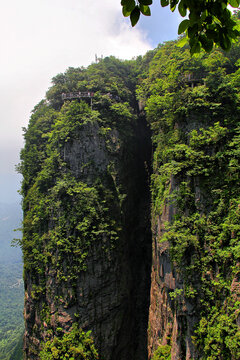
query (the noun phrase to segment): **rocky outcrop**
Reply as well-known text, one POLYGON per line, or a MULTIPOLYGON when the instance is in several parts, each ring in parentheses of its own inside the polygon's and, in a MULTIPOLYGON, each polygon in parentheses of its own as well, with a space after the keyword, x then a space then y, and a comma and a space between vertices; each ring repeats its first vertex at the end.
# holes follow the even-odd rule
MULTIPOLYGON (((141 116, 138 122, 127 127, 131 139, 130 144, 125 141, 124 129, 109 128, 107 134, 102 132, 98 122, 90 122, 82 126, 78 133, 64 144, 60 152, 61 159, 66 165, 65 169, 77 182, 97 189, 96 180, 100 179, 103 193, 98 199, 111 208, 107 215, 109 224, 114 223, 119 229, 113 240, 110 232, 101 229, 101 225, 93 230, 99 233, 86 249, 86 256, 83 270, 77 271, 75 265, 79 252, 65 254, 61 259, 64 271, 60 279, 56 264, 60 251, 57 246, 52 250, 51 257, 57 259, 53 263, 50 259, 43 266, 44 275, 37 276, 30 270, 25 270, 25 309, 24 314, 26 326, 24 340, 25 359, 38 359, 42 344, 60 332, 68 332, 74 322, 78 322, 84 331, 91 330, 96 347, 102 360, 147 359, 147 335, 150 282, 151 247, 149 194, 148 185, 148 169, 151 155, 150 134, 144 119, 141 116), (35 291, 39 283, 43 284, 42 291, 35 291)), ((44 253, 48 245, 49 232, 58 225, 50 216, 48 226, 44 231, 45 243, 42 248, 44 253)), ((63 210, 60 206, 58 217, 60 217, 63 210)), ((58 202, 60 194, 54 201, 58 202)), ((66 241, 71 242, 70 236, 66 241)))
MULTIPOLYGON (((165 182, 168 189, 168 194, 163 202, 162 208, 152 212, 152 252, 151 288, 150 299, 148 337, 148 358, 151 359, 155 351, 160 348, 165 346, 169 346, 170 351, 168 355, 173 360, 179 360, 183 359, 190 360, 199 358, 199 354, 193 342, 194 331, 196 325, 199 320, 199 315, 198 298, 193 299, 185 296, 186 280, 186 275, 180 268, 180 266, 184 267, 184 261, 191 262, 191 257, 195 251, 193 251, 183 257, 181 266, 175 262, 171 252, 173 245, 170 241, 166 241, 164 236, 171 228, 177 218, 180 219, 182 215, 188 216, 189 212, 188 206, 184 207, 183 212, 179 215, 178 204, 176 200, 176 194, 180 194, 180 184, 183 182, 190 184, 196 208, 203 213, 206 211, 203 190, 199 183, 199 179, 197 176, 191 179, 182 172, 179 176, 170 174, 165 182)), ((183 125, 175 124, 175 128, 186 135, 199 126, 195 120, 192 119, 183 125)), ((194 282, 197 289, 198 285, 199 279, 191 274, 189 279, 189 283, 194 282)), ((158 167, 154 170, 158 173, 159 169, 158 167)))
POLYGON ((183 280, 174 267, 170 254, 170 245, 168 241, 161 242, 161 238, 165 230, 164 225, 165 222, 171 222, 174 211, 173 205, 167 205, 164 210, 162 216, 157 217, 157 222, 153 228, 153 252, 151 282, 151 289, 149 315, 148 342, 148 351, 149 359, 151 359, 155 350, 160 346, 171 344, 171 359, 177 360, 184 359, 188 360, 197 358, 196 350, 193 344, 192 337, 194 331, 194 327, 198 319, 196 304, 192 303, 183 296, 183 280))
POLYGON ((188 360, 211 357, 215 349, 217 358, 235 359, 239 357, 239 346, 230 348, 226 334, 231 332, 236 340, 239 332, 239 309, 237 305, 239 298, 239 263, 234 254, 235 239, 234 224, 238 222, 238 213, 239 205, 229 187, 228 178, 228 139, 222 139, 218 132, 223 132, 223 128, 218 128, 218 122, 213 126, 199 123, 193 118, 189 117, 181 127, 176 121, 175 128, 181 133, 178 146, 169 144, 167 148, 162 147, 158 155, 164 159, 155 166, 155 186, 162 190, 161 195, 157 200, 162 205, 152 211, 153 250, 151 284, 148 337, 148 348, 149 360, 157 353, 164 354, 173 360, 188 360), (220 195, 223 188, 227 189, 223 199, 220 195), (212 144, 210 136, 211 130, 215 137, 212 144), (218 329, 218 335, 215 335, 215 329, 218 329), (205 142, 199 145, 204 137, 205 142), (201 153, 201 160, 197 159, 201 153), (225 152, 226 156, 221 155, 225 152))

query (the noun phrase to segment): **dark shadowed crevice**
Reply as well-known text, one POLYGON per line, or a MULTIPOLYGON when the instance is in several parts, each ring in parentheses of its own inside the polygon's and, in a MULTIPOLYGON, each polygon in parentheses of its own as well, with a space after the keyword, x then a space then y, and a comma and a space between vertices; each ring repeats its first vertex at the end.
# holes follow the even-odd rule
POLYGON ((122 328, 119 336, 119 340, 111 360, 147 360, 147 339, 148 317, 150 298, 152 249, 150 193, 151 155, 151 134, 144 116, 139 116, 135 132, 137 138, 134 156, 135 157, 134 164, 136 165, 131 167, 128 180, 125 180, 129 187, 129 197, 125 209, 125 238, 127 239, 126 250, 126 256, 128 264, 127 275, 129 296, 127 308, 128 316, 123 321, 122 328))

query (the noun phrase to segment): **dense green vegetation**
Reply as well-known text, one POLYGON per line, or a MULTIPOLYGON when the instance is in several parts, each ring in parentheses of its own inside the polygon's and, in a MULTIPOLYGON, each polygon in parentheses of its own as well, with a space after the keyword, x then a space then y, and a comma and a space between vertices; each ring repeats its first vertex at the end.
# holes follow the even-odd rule
POLYGON ((0 360, 20 360, 22 357, 22 351, 18 356, 14 356, 18 342, 22 340, 23 334, 23 293, 22 270, 22 264, 21 262, 0 266, 0 360))
MULTIPOLYGON (((46 342, 43 347, 43 349, 40 354, 40 360, 65 360, 69 359, 88 360, 95 360, 99 359, 98 355, 93 342, 90 332, 86 333, 81 330, 76 323, 73 326, 71 331, 62 335, 62 337, 56 337, 51 341, 46 342)), ((61 332, 61 329, 58 330, 61 332)))
MULTIPOLYGON (((88 255, 96 247, 98 251, 96 256, 105 257, 106 263, 112 262, 113 252, 122 242, 118 240, 123 238, 123 224, 125 220, 126 195, 129 185, 120 178, 130 177, 132 169, 126 175, 123 170, 119 176, 116 169, 123 168, 132 158, 136 152, 135 143, 132 139, 137 121, 134 91, 135 71, 133 61, 123 62, 111 57, 90 66, 86 69, 68 69, 65 74, 59 74, 53 80, 53 85, 47 93, 47 99, 39 103, 34 110, 28 128, 25 132, 25 146, 21 154, 22 163, 18 166, 24 177, 22 186, 24 219, 23 224, 23 238, 20 242, 24 258, 24 277, 29 295, 33 300, 40 317, 41 324, 45 323, 48 328, 47 337, 50 341, 55 335, 55 340, 58 344, 62 334, 57 334, 51 322, 50 306, 45 299, 53 297, 57 308, 64 302, 66 307, 77 302, 78 279, 88 268, 88 255), (64 157, 69 155, 69 148, 75 142, 82 146, 83 160, 80 168, 75 171, 64 157), (90 91, 94 93, 92 108, 89 99, 68 101, 62 102, 62 93, 90 91), (54 284, 48 287, 49 273, 54 280, 54 284), (100 161, 94 158, 96 150, 100 161), (119 164, 119 157, 124 160, 119 164), (95 143, 98 149, 92 148, 95 143)), ((40 326, 33 326, 32 334, 43 342, 40 326)), ((26 350, 33 356, 39 350, 32 347, 26 350)), ((76 311, 74 321, 78 322, 78 315, 76 311)))
POLYGON ((171 42, 160 47, 150 64, 148 76, 144 79, 138 90, 139 97, 146 102, 146 112, 153 131, 153 143, 155 147, 153 163, 152 188, 152 209, 153 223, 160 216, 166 204, 174 206, 176 212, 170 223, 165 223, 166 233, 159 241, 169 241, 172 260, 175 267, 184 279, 183 289, 178 289, 171 295, 179 305, 183 296, 193 303, 198 309, 200 316, 194 337, 194 341, 202 359, 240 359, 240 332, 236 322, 239 317, 239 291, 234 283, 239 281, 239 262, 240 258, 239 245, 239 216, 240 200, 239 183, 240 169, 239 165, 240 131, 240 74, 239 70, 240 46, 236 44, 228 54, 217 50, 208 55, 201 53, 198 57, 191 58, 187 49, 177 47, 177 42, 171 42))
POLYGON ((19 232, 12 231, 21 225, 21 214, 20 207, 16 204, 0 204, 0 278, 0 360, 18 360, 22 359, 22 348, 23 326, 23 294, 22 267, 21 254, 20 249, 18 249, 11 247, 11 242, 14 237, 18 237, 20 236, 19 232))
POLYGON ((169 345, 160 345, 154 353, 152 359, 153 360, 171 360, 171 346, 169 345))
MULTIPOLYGON (((89 248, 96 239, 103 234, 108 234, 109 244, 105 246, 107 252, 118 238, 121 230, 120 218, 121 210, 117 205, 124 196, 112 181, 114 171, 114 160, 108 168, 108 175, 103 174, 99 168, 99 175, 92 180, 86 174, 86 182, 80 181, 73 176, 62 156, 65 144, 81 137, 81 132, 87 129, 91 132, 92 126, 97 126, 100 136, 107 141, 108 152, 113 155, 116 150, 110 135, 113 125, 122 135, 122 141, 127 143, 132 131, 131 122, 136 120, 131 107, 134 106, 134 96, 130 90, 132 82, 131 77, 131 62, 123 63, 113 58, 106 58, 98 64, 93 64, 87 69, 70 69, 64 74, 57 75, 53 80, 53 87, 48 91, 47 96, 48 101, 43 101, 35 108, 25 135, 26 145, 21 154, 22 162, 20 170, 24 176, 22 191, 24 198, 23 209, 25 214, 22 247, 24 255, 24 269, 29 272, 38 284, 35 289, 35 295, 40 294, 44 291, 46 281, 44 276, 45 268, 50 262, 54 267, 59 281, 65 281, 77 279, 79 272, 86 269, 85 259, 89 248), (68 101, 63 104, 61 97, 62 92, 94 90, 94 109, 85 101, 68 101), (109 97, 108 93, 121 98, 121 102, 109 97), (121 125, 122 120, 129 122, 129 127, 124 125, 124 131, 121 125), (110 183, 113 187, 111 192, 106 185, 110 183), (128 133, 122 133, 128 129, 128 133)), ((80 171, 88 173, 91 163, 85 163, 80 171)))
MULTIPOLYGON (((71 68, 53 78, 53 85, 47 93, 47 99, 39 103, 34 110, 25 137, 26 144, 21 154, 22 163, 19 168, 24 177, 22 189, 24 217, 24 229, 21 244, 24 255, 24 274, 26 283, 31 275, 32 284, 31 295, 34 301, 43 300, 46 293, 46 270, 51 269, 60 290, 67 282, 74 290, 79 274, 87 270, 87 257, 91 248, 102 236, 106 239, 103 248, 107 255, 116 246, 122 234, 122 219, 126 190, 119 186, 114 155, 124 144, 125 160, 133 155, 132 135, 139 113, 135 96, 145 107, 146 116, 152 130, 153 155, 152 194, 152 223, 156 224, 166 205, 174 207, 174 213, 170 222, 164 224, 166 230, 160 242, 168 241, 173 266, 183 280, 183 287, 167 294, 176 308, 180 306, 183 298, 195 305, 198 319, 193 337, 195 346, 201 359, 217 360, 240 359, 240 333, 238 325, 240 298, 239 289, 240 237, 240 194, 239 190, 240 162, 240 44, 235 44, 228 53, 218 49, 209 54, 203 53, 191 58, 188 47, 179 47, 177 40, 160 46, 155 50, 133 61, 120 61, 110 57, 88 67, 76 69, 71 68), (96 171, 98 175, 91 178, 91 164, 86 162, 81 170, 86 179, 74 177, 64 157, 65 145, 80 139, 82 131, 89 131, 90 137, 93 125, 107 145, 110 162, 107 174, 102 172, 101 165, 96 171), (61 94, 75 91, 94 91, 93 109, 86 100, 62 101, 61 94), (120 134, 117 145, 112 133, 113 128, 120 134)), ((76 353, 83 352, 84 360, 84 346, 78 344, 88 340, 78 327, 74 327, 73 332, 54 334, 50 324, 49 309, 40 308, 41 319, 49 328, 49 337, 55 339, 53 343, 48 342, 41 355, 43 359, 66 358, 62 350, 70 340, 74 342, 72 358, 78 358, 76 353)), ((169 344, 161 345, 153 355, 153 360, 169 358, 172 344, 169 337, 169 344)), ((59 289, 56 303, 64 296, 59 289)), ((93 349, 90 358, 98 358, 93 349)))

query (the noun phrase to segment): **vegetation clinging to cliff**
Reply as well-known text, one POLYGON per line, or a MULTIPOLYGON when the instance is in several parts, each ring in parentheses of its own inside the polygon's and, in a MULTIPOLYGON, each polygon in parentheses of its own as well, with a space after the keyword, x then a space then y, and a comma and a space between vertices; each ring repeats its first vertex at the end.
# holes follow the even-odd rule
MULTIPOLYGON (((25 260, 24 265, 25 269, 40 275, 44 273, 44 267, 49 261, 54 262, 55 270, 59 272, 59 277, 63 277, 63 263, 60 258, 62 254, 79 252, 77 268, 80 272, 84 267, 84 259, 87 253, 87 249, 93 238, 107 231, 112 239, 116 237, 119 230, 118 210, 114 211, 116 219, 113 223, 107 215, 108 207, 112 208, 112 194, 106 192, 101 178, 95 180, 94 186, 89 186, 76 180, 71 175, 67 165, 62 156, 66 144, 79 137, 82 129, 89 124, 98 123, 101 136, 106 137, 111 130, 112 124, 122 131, 121 120, 134 119, 133 113, 129 104, 134 105, 134 95, 128 90, 132 87, 130 74, 131 63, 125 63, 112 58, 106 58, 98 64, 93 64, 87 69, 70 69, 64 74, 57 75, 53 80, 53 86, 47 93, 48 102, 43 101, 36 106, 25 134, 26 143, 21 155, 22 162, 19 168, 24 177, 22 188, 24 198, 23 209, 25 213, 24 222, 24 234, 22 245, 25 260), (61 96, 62 92, 89 90, 94 91, 94 110, 84 101, 69 101, 64 104, 61 96), (108 97, 107 92, 116 95, 121 99, 120 104, 108 97), (52 257, 53 252, 57 249, 59 259, 52 257), (113 117, 109 119, 108 112, 109 108, 113 117), (104 195, 105 199, 102 204, 100 198, 104 195), (46 232, 49 222, 51 223, 50 229, 46 232), (105 213, 108 219, 104 222, 105 213), (70 237, 75 239, 72 243, 70 237), (75 248, 70 248, 73 243, 75 248), (116 112, 116 120, 113 116, 116 112), (77 248, 78 238, 80 242, 77 248)), ((70 261, 72 271, 69 271, 70 276, 77 276, 73 265, 70 261)), ((39 283, 39 292, 43 290, 41 283, 46 283, 44 278, 39 283)), ((111 141, 109 137, 109 150, 111 151, 111 141)), ((131 132, 130 128, 124 140, 131 132)), ((128 126, 124 125, 125 132, 128 126)), ((90 164, 83 165, 88 168, 90 164)))
MULTIPOLYGON (((141 241, 132 235, 130 225, 134 227, 139 210, 129 216, 130 208, 137 207, 141 200, 137 196, 140 186, 135 184, 131 195, 129 189, 138 172, 144 170, 144 165, 140 155, 135 156, 140 141, 134 131, 137 121, 137 109, 134 91, 136 79, 133 61, 120 61, 113 58, 106 58, 86 69, 68 69, 65 74, 59 74, 53 80, 53 85, 47 93, 47 100, 43 100, 35 107, 27 130, 25 129, 25 146, 21 154, 21 163, 19 168, 24 177, 22 186, 24 218, 22 246, 24 258, 24 274, 26 289, 25 316, 29 334, 25 338, 29 345, 25 346, 26 358, 38 357, 41 343, 53 340, 60 345, 65 333, 68 340, 69 329, 73 322, 80 323, 88 311, 85 305, 89 300, 92 311, 87 316, 90 323, 95 325, 95 343, 98 328, 98 338, 102 339, 102 334, 95 323, 97 318, 106 317, 109 312, 108 306, 101 303, 114 301, 114 307, 120 307, 120 316, 117 312, 112 315, 114 320, 110 327, 119 326, 120 330, 110 336, 112 342, 121 335, 125 337, 125 332, 121 330, 122 322, 120 318, 122 313, 128 313, 129 308, 118 300, 127 296, 134 283, 131 277, 137 276, 127 272, 120 280, 120 273, 131 251, 135 252, 135 243, 141 241), (77 93, 91 93, 91 97, 64 100, 63 93, 77 93), (63 317, 59 313, 70 312, 70 320, 63 325, 63 334, 58 334, 58 326, 63 317), (104 288, 116 288, 116 294, 109 298, 100 287, 104 282, 104 288), (94 298, 99 296, 98 291, 102 292, 99 304, 91 302, 87 297, 94 298), (137 198, 136 203, 130 205, 130 199, 137 198), (114 284, 114 280, 123 283, 119 287, 114 284), (33 312, 38 321, 34 321, 31 317, 33 312), (129 284, 125 278, 130 278, 129 284)), ((98 347, 108 346, 98 339, 98 347)), ((84 330, 88 330, 89 322, 85 321, 84 330)), ((133 299, 141 308, 141 300, 133 299)), ((135 338, 130 346, 136 349, 135 338)), ((140 178, 139 185, 145 181, 140 178)), ((147 327, 145 317, 142 321, 147 327)), ((138 254, 143 250, 137 249, 138 254)), ((140 333, 138 328, 135 333, 140 333)))
MULTIPOLYGON (((194 338, 196 348, 202 359, 238 359, 240 355, 239 343, 240 335, 237 323, 239 315, 239 293, 236 285, 239 281, 240 194, 238 185, 240 158, 240 128, 239 67, 240 47, 237 43, 228 54, 217 49, 209 55, 201 53, 198 57, 191 58, 187 48, 179 48, 176 42, 169 42, 135 61, 121 62, 113 58, 108 58, 92 65, 87 69, 70 69, 64 74, 57 75, 53 80, 53 87, 47 92, 47 101, 42 101, 35 109, 25 136, 26 144, 22 154, 21 170, 24 176, 22 191, 24 198, 24 234, 22 245, 24 256, 25 278, 30 273, 33 284, 31 295, 36 302, 46 294, 46 271, 50 269, 59 284, 70 287, 73 292, 65 298, 63 293, 54 294, 56 303, 60 304, 63 299, 67 305, 76 300, 75 288, 79 274, 87 269, 86 259, 91 248, 100 238, 104 239, 102 247, 107 257, 122 235, 121 223, 126 193, 119 185, 113 156, 125 146, 124 160, 132 156, 132 126, 136 121, 137 103, 133 93, 138 78, 137 98, 145 107, 147 118, 151 126, 153 144, 152 207, 153 227, 167 204, 173 204, 176 210, 170 223, 165 223, 165 234, 159 241, 169 241, 173 269, 184 279, 183 287, 166 294, 174 309, 180 308, 183 297, 194 305, 198 314, 194 338), (111 159, 104 177, 100 166, 94 179, 88 174, 92 164, 85 161, 80 171, 86 177, 84 182, 73 175, 65 156, 66 145, 80 140, 83 129, 88 130, 94 124, 102 138, 111 159), (94 91, 93 108, 85 101, 74 100, 63 103, 61 93, 76 91, 94 91)), ((44 321, 48 327, 48 338, 53 337, 55 329, 51 329, 50 309, 40 308, 42 328, 44 321)), ((172 338, 168 338, 169 344, 164 344, 154 353, 154 359, 170 355, 172 338)), ((59 343, 61 336, 54 340, 59 343)))
POLYGON ((40 354, 40 360, 65 360, 69 359, 88 360, 95 360, 100 359, 94 345, 90 332, 84 333, 75 322, 70 332, 64 334, 60 337, 56 337, 52 340, 45 343, 42 350, 40 354))
POLYGON ((239 141, 240 122, 239 69, 240 45, 235 45, 228 54, 217 49, 209 55, 202 53, 198 56, 191 58, 187 49, 178 47, 176 42, 170 42, 159 48, 150 64, 149 73, 138 89, 138 96, 146 105, 147 118, 152 126, 154 147, 152 185, 152 203, 153 225, 164 210, 166 204, 173 205, 177 210, 170 223, 165 223, 165 234, 160 238, 160 242, 169 241, 171 258, 175 268, 184 279, 183 289, 175 294, 167 294, 180 306, 183 296, 195 305, 199 312, 199 318, 194 337, 195 345, 202 359, 238 359, 240 355, 239 339, 240 334, 237 322, 239 315, 239 294, 235 283, 239 280, 239 262, 240 258, 239 245, 239 219, 240 195, 238 183, 240 174, 239 141))

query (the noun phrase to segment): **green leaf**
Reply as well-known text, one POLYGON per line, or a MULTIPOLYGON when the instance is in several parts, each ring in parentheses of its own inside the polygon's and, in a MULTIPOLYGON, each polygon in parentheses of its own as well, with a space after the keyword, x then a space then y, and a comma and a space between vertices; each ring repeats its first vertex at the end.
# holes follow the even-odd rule
POLYGON ((182 34, 188 27, 190 23, 190 21, 186 19, 187 20, 183 20, 179 25, 178 30, 178 35, 182 34))
POLYGON ((195 11, 191 11, 189 15, 189 19, 191 23, 191 25, 193 25, 199 21, 199 17, 197 13, 195 11))
POLYGON ((151 5, 152 4, 152 0, 139 0, 139 4, 144 5, 151 5))
POLYGON ((190 38, 189 42, 190 48, 190 54, 192 55, 196 53, 199 53, 201 48, 201 45, 199 41, 198 37, 194 36, 196 37, 190 38))
POLYGON ((193 38, 198 31, 198 25, 196 24, 192 25, 194 26, 189 26, 188 29, 188 36, 189 38, 193 38))
POLYGON ((208 24, 212 24, 213 22, 213 17, 212 16, 208 16, 205 18, 205 22, 208 24))
POLYGON ((204 50, 207 52, 210 52, 212 50, 213 46, 213 40, 208 38, 206 37, 208 36, 203 35, 202 34, 199 38, 200 41, 204 50))
POLYGON ((125 0, 125 4, 124 2, 123 6, 130 11, 132 11, 135 7, 136 5, 134 0, 125 0))
POLYGON ((231 41, 227 35, 223 33, 220 33, 220 42, 219 40, 220 46, 221 46, 223 50, 228 51, 230 50, 231 46, 231 41))
POLYGON ((151 14, 150 8, 149 6, 140 4, 140 10, 142 14, 146 16, 150 16, 151 14))
POLYGON ((172 8, 176 7, 176 6, 179 1, 180 0, 170 0, 170 8, 172 8))
POLYGON ((123 7, 122 12, 125 17, 129 16, 134 9, 136 5, 135 6, 135 1, 133 0, 126 0, 126 4, 123 7))
POLYGON ((184 17, 186 16, 187 12, 185 5, 185 1, 183 0, 181 0, 178 6, 178 10, 181 16, 184 17))
POLYGON ((177 47, 182 47, 187 44, 188 41, 186 36, 182 37, 177 43, 177 47))
POLYGON ((131 13, 131 11, 130 11, 124 6, 123 5, 122 12, 124 17, 128 17, 131 13))
POLYGON ((130 18, 132 26, 134 27, 137 23, 139 19, 140 15, 140 10, 138 6, 137 5, 131 13, 130 18))
POLYGON ((208 29, 206 32, 206 36, 209 40, 210 39, 214 40, 216 36, 215 31, 211 29, 208 29))
POLYGON ((200 43, 197 39, 195 43, 194 41, 194 43, 190 48, 190 54, 192 55, 200 52, 201 48, 201 47, 200 43))
POLYGON ((165 7, 169 5, 169 0, 160 0, 162 8, 163 7, 165 7))
POLYGON ((239 3, 240 3, 238 0, 229 0, 229 3, 232 7, 237 8, 239 7, 239 3))
POLYGON ((128 5, 134 1, 135 2, 134 0, 121 0, 121 5, 124 6, 128 7, 128 5))
POLYGON ((227 4, 222 2, 221 5, 222 9, 224 10, 227 6, 227 4))
POLYGON ((128 8, 132 8, 133 6, 135 7, 136 5, 135 0, 121 0, 121 5, 126 7, 128 8))
POLYGON ((201 23, 203 23, 207 17, 208 14, 206 10, 202 12, 201 17, 201 23))

